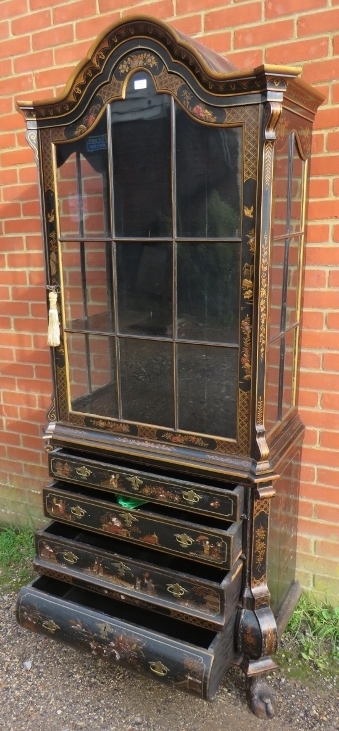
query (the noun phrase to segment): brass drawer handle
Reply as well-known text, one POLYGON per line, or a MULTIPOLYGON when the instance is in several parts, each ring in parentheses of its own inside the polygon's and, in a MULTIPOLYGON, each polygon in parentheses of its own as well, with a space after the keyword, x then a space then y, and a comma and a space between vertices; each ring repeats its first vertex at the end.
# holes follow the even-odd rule
POLYGON ((75 473, 76 471, 76 474, 85 479, 87 479, 92 473, 87 467, 83 465, 83 466, 76 468, 75 473))
POLYGON ((75 506, 77 507, 72 507, 70 511, 72 515, 79 519, 83 518, 86 514, 86 511, 79 506, 75 506))
POLYGON ((177 598, 183 597, 182 596, 186 593, 188 593, 188 591, 177 583, 175 584, 168 584, 167 587, 167 591, 173 595, 177 598))
POLYGON ((190 546, 194 543, 194 539, 186 534, 175 534, 175 537, 177 541, 182 547, 186 548, 190 546))
POLYGON ((201 500, 201 496, 200 496, 192 490, 189 490, 182 493, 182 496, 184 500, 191 504, 195 504, 201 500))
POLYGON ((49 621, 45 621, 42 623, 42 627, 52 633, 53 633, 60 629, 60 627, 52 620, 47 620, 49 621))
POLYGON ((151 671, 160 676, 165 676, 169 672, 169 668, 164 665, 161 661, 154 661, 149 663, 151 671))
POLYGON ((73 552, 69 551, 67 551, 62 554, 65 561, 71 564, 76 564, 79 559, 73 552))

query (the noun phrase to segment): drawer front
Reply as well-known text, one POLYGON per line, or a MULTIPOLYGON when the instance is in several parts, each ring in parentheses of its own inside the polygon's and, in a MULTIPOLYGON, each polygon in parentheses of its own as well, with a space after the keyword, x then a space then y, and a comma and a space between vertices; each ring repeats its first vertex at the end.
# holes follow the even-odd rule
POLYGON ((45 488, 43 492, 44 506, 46 515, 59 521, 72 523, 91 530, 140 545, 144 545, 185 557, 230 569, 241 550, 241 523, 233 523, 229 529, 224 531, 178 520, 167 518, 161 515, 152 514, 140 509, 132 511, 122 508, 102 499, 89 498, 59 489, 45 488))
POLYGON ((66 584, 65 598, 43 593, 39 587, 51 581, 42 577, 29 586, 20 591, 17 606, 17 618, 20 625, 25 628, 87 652, 103 660, 123 665, 129 669, 140 671, 207 699, 208 682, 214 654, 202 648, 197 648, 182 641, 173 640, 169 637, 111 617, 99 611, 84 607, 76 601, 76 589, 72 589, 66 584), (70 601, 69 596, 75 591, 75 599, 70 601))
POLYGON ((145 472, 124 469, 85 458, 71 457, 64 453, 49 454, 49 461, 50 473, 56 478, 94 487, 144 500, 180 507, 199 513, 227 519, 230 522, 239 520, 243 507, 243 486, 238 486, 231 490, 210 487, 194 483, 162 477, 158 478, 145 472))
MULTIPOLYGON (((93 584, 92 589, 108 595, 109 590, 114 590, 119 593, 115 598, 124 596, 129 603, 144 601, 160 612, 172 612, 174 617, 177 613, 187 621, 196 623, 199 618, 202 626, 219 628, 225 620, 225 593, 227 597, 227 608, 233 610, 240 593, 242 561, 236 562, 235 567, 219 583, 178 571, 166 569, 153 563, 138 562, 121 553, 105 550, 86 544, 86 535, 80 540, 70 540, 62 536, 62 525, 59 526, 60 536, 51 535, 46 529, 36 533, 36 568, 39 573, 46 573, 51 570, 56 570, 73 581, 86 579, 93 584), (234 603, 228 600, 234 595, 234 603)), ((157 561, 157 553, 153 552, 152 560, 157 561)), ((123 543, 119 550, 125 549, 123 543)))

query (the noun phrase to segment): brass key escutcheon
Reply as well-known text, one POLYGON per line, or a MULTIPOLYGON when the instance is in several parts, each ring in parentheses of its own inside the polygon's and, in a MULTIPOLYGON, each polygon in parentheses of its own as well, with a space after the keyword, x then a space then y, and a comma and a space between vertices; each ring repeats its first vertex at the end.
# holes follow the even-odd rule
POLYGON ((87 467, 83 465, 84 466, 79 467, 75 470, 76 472, 76 474, 85 479, 87 479, 92 473, 87 467))
POLYGON ((149 663, 151 671, 160 676, 164 676, 169 672, 169 668, 168 668, 160 661, 154 661, 149 663))
POLYGON ((60 629, 60 627, 52 620, 47 620, 49 621, 45 621, 42 623, 42 627, 52 633, 53 633, 60 629))
POLYGON ((71 564, 76 564, 79 559, 73 552, 69 551, 63 553, 63 557, 65 561, 71 564))

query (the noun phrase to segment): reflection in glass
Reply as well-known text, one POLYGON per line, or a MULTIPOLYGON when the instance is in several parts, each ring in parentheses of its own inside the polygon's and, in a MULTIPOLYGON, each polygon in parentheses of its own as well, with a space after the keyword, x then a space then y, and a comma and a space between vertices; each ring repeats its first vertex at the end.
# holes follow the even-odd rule
POLYGON ((178 356, 179 425, 179 429, 231 438, 236 438, 237 383, 238 357, 238 349, 228 349, 221 347, 187 344, 177 344, 178 356))
POLYGON ((268 432, 274 427, 277 422, 278 418, 279 386, 280 358, 281 337, 273 342, 270 343, 267 353, 266 376, 266 390, 265 413, 265 427, 268 432))
POLYGON ((198 123, 190 118, 182 109, 176 106, 176 129, 177 233, 179 237, 227 238, 240 236, 241 164, 241 128, 218 128, 198 123))
POLYGON ((112 102, 113 176, 115 231, 115 237, 155 237, 172 236, 171 212, 171 144, 170 119, 170 96, 162 94, 157 94, 151 77, 146 72, 136 72, 129 81, 125 100, 112 102))
POLYGON ((271 340, 278 335, 281 330, 282 310, 283 285, 284 273, 284 268, 285 246, 287 245, 287 241, 283 239, 273 241, 271 256, 270 290, 270 312, 269 339, 271 340))
POLYGON ((240 254, 239 247, 235 244, 223 243, 178 243, 178 338, 219 342, 238 342, 239 334, 239 271, 240 267, 239 258, 240 254))
POLYGON ((120 333, 127 333, 165 337, 172 337, 172 248, 170 243, 128 243, 117 243, 117 266, 119 329, 120 333))
POLYGON ((293 330, 287 332, 284 339, 285 341, 284 364, 283 377, 283 385, 281 411, 281 418, 284 418, 287 412, 294 404, 294 368, 295 352, 296 328, 291 329, 293 330))
POLYGON ((273 186, 273 230, 274 236, 280 236, 286 234, 288 226, 288 200, 289 156, 289 136, 285 134, 279 138, 279 128, 284 132, 284 117, 282 117, 278 128, 277 139, 275 146, 274 161, 273 186))
POLYGON ((62 245, 63 278, 66 326, 71 329, 82 329, 112 332, 114 329, 112 280, 112 245, 108 242, 82 242, 64 241, 62 245))
POLYGON ((108 176, 106 114, 86 137, 76 141, 56 145, 57 183, 60 233, 61 237, 70 236, 77 236, 81 238, 98 236, 105 237, 109 235, 109 212, 107 182, 108 176))
POLYGON ((173 428, 174 424, 173 386, 173 368, 172 345, 168 343, 129 338, 120 338, 122 418, 128 420, 173 428))
POLYGON ((112 339, 104 336, 79 334, 80 333, 67 333, 67 343, 69 374, 69 385, 72 410, 103 416, 117 417, 116 385, 115 381, 114 362, 112 357, 113 349, 112 339))
POLYGON ((285 325, 286 329, 292 325, 296 324, 298 316, 298 301, 299 287, 300 265, 300 249, 301 243, 299 238, 293 238, 289 240, 288 263, 287 289, 286 294, 286 308, 285 325))
POLYGON ((303 185, 304 162, 300 157, 296 141, 294 142, 293 157, 293 172, 291 188, 291 210, 290 231, 295 232, 300 231, 302 227, 302 213, 303 185))

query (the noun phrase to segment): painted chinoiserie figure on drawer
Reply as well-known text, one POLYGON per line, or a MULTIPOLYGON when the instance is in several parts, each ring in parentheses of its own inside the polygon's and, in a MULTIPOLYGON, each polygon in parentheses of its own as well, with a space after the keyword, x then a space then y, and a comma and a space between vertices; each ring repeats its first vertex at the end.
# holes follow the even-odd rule
POLYGON ((277 639, 298 593, 294 572, 299 463, 303 428, 297 408, 302 276, 308 170, 313 118, 322 98, 299 78, 300 68, 266 65, 241 73, 227 61, 163 23, 144 16, 121 20, 100 36, 59 97, 39 103, 18 102, 27 124, 27 139, 35 153, 39 171, 47 278, 46 285, 54 393, 44 438, 53 482, 44 491, 44 510, 53 522, 36 533, 36 569, 40 577, 19 593, 17 612, 21 625, 147 674, 210 700, 231 664, 237 662, 247 676, 249 704, 258 716, 274 716, 274 697, 262 676, 273 668, 277 639))

